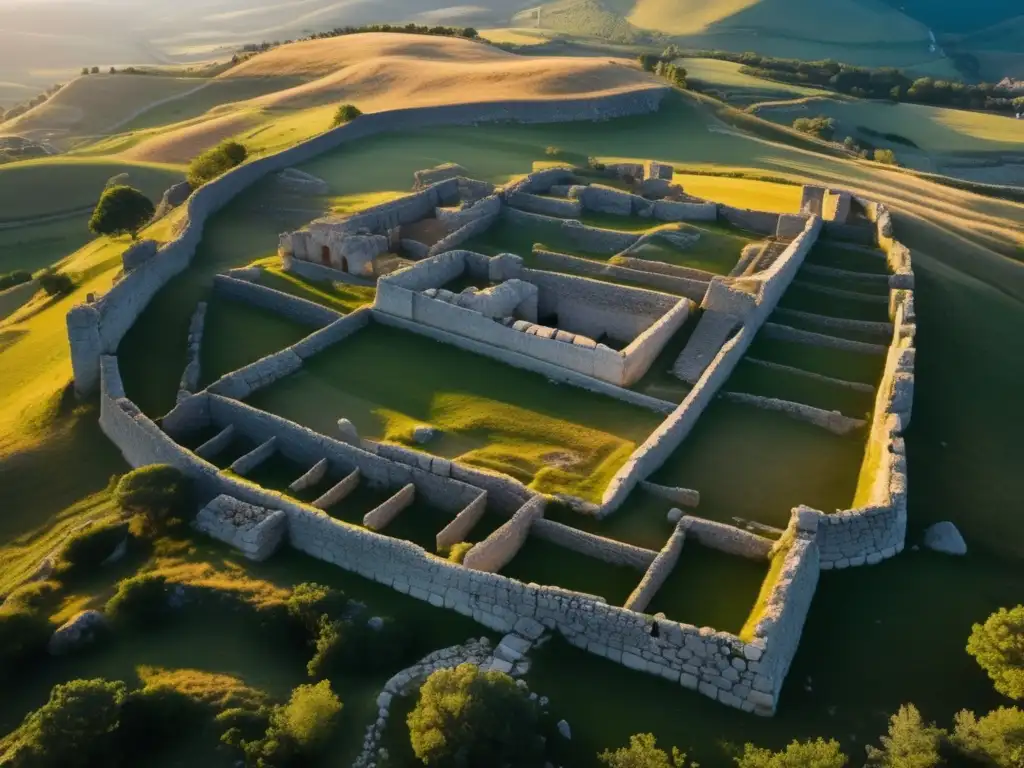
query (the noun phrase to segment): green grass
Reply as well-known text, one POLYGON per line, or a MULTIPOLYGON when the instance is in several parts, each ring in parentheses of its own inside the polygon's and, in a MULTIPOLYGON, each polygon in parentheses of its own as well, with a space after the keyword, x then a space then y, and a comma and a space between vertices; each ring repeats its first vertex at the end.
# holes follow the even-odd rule
POLYGON ((859 298, 834 295, 817 290, 813 287, 794 282, 787 289, 779 303, 781 307, 834 317, 879 322, 888 322, 888 302, 865 300, 859 298))
POLYGON ((884 354, 862 353, 802 343, 772 339, 758 335, 748 351, 749 356, 759 359, 782 364, 827 376, 855 382, 876 384, 881 374, 885 359, 884 354))
POLYGON ((433 424, 445 433, 423 447, 427 451, 507 473, 545 493, 567 492, 598 501, 609 479, 660 420, 657 414, 570 387, 553 385, 540 376, 406 332, 374 324, 306 362, 301 371, 253 395, 249 403, 331 435, 340 417, 351 419, 363 437, 414 444, 411 431, 419 423, 433 424), (574 462, 568 469, 558 469, 549 457, 567 453, 574 462))
POLYGON ((819 241, 812 248, 807 257, 807 263, 846 270, 871 274, 888 274, 888 269, 885 258, 876 257, 864 252, 829 243, 825 241, 819 241))
POLYGON ((317 329, 296 323, 270 311, 215 295, 208 307, 201 351, 201 384, 209 385, 221 376, 296 343, 317 329))
POLYGON ((264 266, 264 272, 259 283, 267 287, 314 302, 346 314, 368 304, 372 304, 376 293, 376 286, 364 286, 328 281, 318 281, 285 272, 278 266, 264 266))
POLYGON ((758 591, 768 572, 769 563, 732 556, 693 542, 686 542, 678 562, 651 601, 644 613, 653 614, 663 612, 669 619, 700 627, 705 626, 732 633, 739 632, 756 601, 758 591))
POLYGON ((702 494, 696 512, 699 516, 732 524, 737 517, 784 529, 788 522, 792 508, 802 503, 829 513, 850 507, 864 450, 864 436, 839 437, 817 427, 780 414, 745 405, 716 401, 705 412, 689 436, 651 478, 652 482, 695 489, 702 494))
POLYGON ((819 382, 792 373, 765 368, 742 360, 726 384, 727 391, 748 393, 798 402, 826 410, 837 410, 850 417, 863 419, 871 412, 873 404, 873 394, 859 392, 831 384, 819 382))

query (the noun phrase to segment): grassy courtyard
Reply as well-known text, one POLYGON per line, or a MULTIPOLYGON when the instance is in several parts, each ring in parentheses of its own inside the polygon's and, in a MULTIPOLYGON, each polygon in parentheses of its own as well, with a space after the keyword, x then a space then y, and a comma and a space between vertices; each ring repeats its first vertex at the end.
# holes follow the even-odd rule
POLYGON ((661 420, 658 414, 565 385, 555 385, 537 375, 412 334, 373 324, 337 345, 308 360, 302 370, 251 396, 249 403, 327 434, 335 434, 338 418, 350 418, 362 437, 415 445, 411 431, 421 423, 441 429, 444 434, 422 447, 426 451, 506 473, 542 492, 565 492, 598 501, 609 479, 661 420))

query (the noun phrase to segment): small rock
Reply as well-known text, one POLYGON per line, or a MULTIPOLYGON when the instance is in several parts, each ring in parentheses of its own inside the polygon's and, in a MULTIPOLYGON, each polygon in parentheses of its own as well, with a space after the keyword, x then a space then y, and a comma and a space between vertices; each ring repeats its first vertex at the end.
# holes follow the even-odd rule
POLYGON ((541 696, 539 700, 539 705, 542 707, 547 707, 549 703, 549 698, 546 696, 541 696))
POLYGON ((571 740, 571 730, 569 725, 566 720, 563 719, 558 722, 556 726, 560 734, 567 740, 571 740))
POLYGON ((680 521, 684 514, 682 510, 678 508, 673 508, 668 511, 667 517, 667 521, 671 524, 675 525, 680 521))
POLYGON ((343 418, 338 420, 337 425, 342 438, 347 442, 359 444, 359 436, 355 426, 351 421, 345 418, 343 418))
POLYGON ((86 610, 80 612, 59 627, 50 638, 48 645, 49 654, 56 656, 63 655, 95 640, 97 635, 106 625, 106 620, 103 614, 96 610, 86 610))
POLYGON ((935 524, 926 529, 924 536, 924 546, 930 550, 951 555, 961 556, 967 554, 967 546, 962 536, 954 524, 948 521, 944 521, 935 524))
POLYGON ((421 445, 430 442, 437 434, 439 430, 427 425, 419 425, 414 428, 413 433, 413 438, 416 443, 421 445))
POLYGON ((368 627, 376 631, 380 631, 384 626, 384 618, 377 616, 375 616, 368 619, 367 624, 368 627))

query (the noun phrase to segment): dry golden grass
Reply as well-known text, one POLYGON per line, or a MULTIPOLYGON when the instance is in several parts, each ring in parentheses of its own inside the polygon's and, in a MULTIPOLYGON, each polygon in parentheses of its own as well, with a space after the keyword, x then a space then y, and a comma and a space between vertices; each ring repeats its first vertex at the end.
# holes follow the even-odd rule
POLYGON ((136 672, 145 687, 151 689, 172 689, 194 700, 214 707, 219 710, 242 706, 253 708, 265 702, 267 697, 265 693, 250 687, 241 679, 232 675, 212 672, 196 669, 167 668, 145 665, 141 665, 136 668, 136 672))
MULTIPOLYGON (((593 96, 653 87, 658 83, 625 59, 573 57, 521 57, 484 44, 461 39, 430 36, 369 33, 290 44, 260 55, 225 73, 221 78, 311 78, 309 82, 232 105, 227 115, 223 110, 209 120, 164 132, 138 143, 122 155, 128 158, 181 164, 221 140, 259 124, 281 119, 281 111, 297 111, 343 102, 355 103, 364 113, 400 108, 516 99, 555 100, 579 96, 593 96)), ((314 134, 330 125, 315 126, 314 134)))

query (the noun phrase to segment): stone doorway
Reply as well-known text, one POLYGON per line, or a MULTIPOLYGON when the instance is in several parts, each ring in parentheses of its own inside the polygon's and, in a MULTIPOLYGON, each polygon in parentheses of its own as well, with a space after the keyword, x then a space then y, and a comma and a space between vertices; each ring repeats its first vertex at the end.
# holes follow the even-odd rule
POLYGON ((330 255, 330 247, 324 244, 321 248, 321 259, 322 263, 326 266, 331 266, 330 255))

